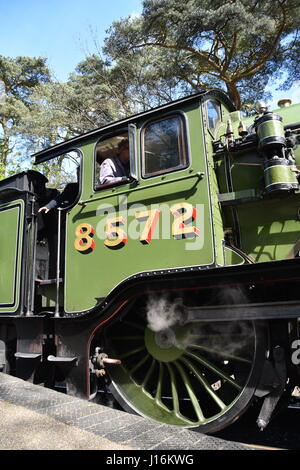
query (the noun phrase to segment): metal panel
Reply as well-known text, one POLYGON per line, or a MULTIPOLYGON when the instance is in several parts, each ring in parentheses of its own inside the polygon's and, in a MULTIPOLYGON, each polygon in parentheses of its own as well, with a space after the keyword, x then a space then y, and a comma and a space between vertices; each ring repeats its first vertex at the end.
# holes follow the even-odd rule
POLYGON ((15 313, 19 307, 20 301, 21 277, 22 247, 23 243, 24 204, 24 200, 19 200, 0 205, 0 261, 1 265, 0 274, 0 312, 15 313))

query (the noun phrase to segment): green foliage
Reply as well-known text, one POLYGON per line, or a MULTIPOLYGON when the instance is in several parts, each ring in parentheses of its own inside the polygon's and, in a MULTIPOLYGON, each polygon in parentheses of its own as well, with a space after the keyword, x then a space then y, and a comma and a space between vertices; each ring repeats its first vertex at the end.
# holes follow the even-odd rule
POLYGON ((299 22, 300 6, 298 0, 264 0, 263 2, 255 0, 185 0, 144 0, 142 17, 136 18, 127 18, 114 23, 109 31, 105 51, 116 61, 142 49, 147 54, 150 49, 162 55, 163 77, 176 77, 196 91, 214 86, 225 88, 237 106, 241 107, 241 99, 247 99, 247 88, 256 89, 256 98, 260 98, 267 82, 277 76, 284 68, 290 72, 289 81, 295 79, 299 73, 299 63, 297 35, 299 31, 299 22), (254 82, 256 77, 259 83, 254 82))
POLYGON ((1 134, 0 159, 0 178, 3 178, 6 173, 8 163, 8 155, 12 152, 14 143, 12 138, 18 135, 20 131, 19 126, 23 122, 29 117, 30 113, 31 101, 34 90, 40 83, 49 81, 50 75, 46 63, 46 59, 42 58, 18 57, 13 59, 0 56, 0 72, 1 90, 0 113, 0 130, 1 134))
POLYGON ((67 83, 53 82, 39 84, 35 89, 31 97, 32 102, 29 114, 20 127, 23 134, 27 139, 27 147, 31 152, 35 152, 46 146, 54 145, 60 141, 101 126, 119 117, 119 103, 120 99, 116 91, 113 97, 110 88, 110 78, 105 64, 94 55, 77 65, 75 72, 71 74, 67 83))
POLYGON ((67 83, 54 82, 44 83, 37 86, 31 96, 30 112, 23 121, 19 128, 26 140, 26 150, 32 153, 63 140, 99 127, 132 114, 140 112, 171 100, 175 97, 175 91, 178 80, 171 78, 166 79, 155 73, 160 61, 160 57, 150 51, 146 58, 144 53, 136 53, 130 58, 120 59, 115 65, 103 60, 100 54, 93 54, 77 65, 75 72, 71 74, 67 83))

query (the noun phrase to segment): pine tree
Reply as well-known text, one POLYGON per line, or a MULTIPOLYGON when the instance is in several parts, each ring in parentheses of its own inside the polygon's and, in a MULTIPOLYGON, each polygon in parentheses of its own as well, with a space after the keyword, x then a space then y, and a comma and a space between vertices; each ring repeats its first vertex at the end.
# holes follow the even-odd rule
POLYGON ((186 84, 191 90, 198 91, 216 86, 225 88, 238 109, 247 96, 247 90, 251 89, 256 98, 261 98, 268 81, 280 77, 285 70, 289 75, 285 84, 291 84, 292 80, 299 77, 299 54, 300 44, 298 39, 300 7, 299 0, 185 0, 144 0, 142 16, 137 18, 128 17, 112 24, 106 42, 105 52, 116 61, 143 50, 146 56, 149 50, 156 52, 161 58, 161 66, 159 72, 165 77, 175 77, 186 84))
POLYGON ((16 136, 20 132, 19 125, 30 115, 31 97, 34 89, 39 83, 48 81, 50 76, 49 71, 46 65, 46 58, 18 57, 14 59, 0 56, 0 75, 1 89, 0 112, 0 135, 1 139, 0 144, 0 178, 3 178, 8 164, 8 157, 12 149, 12 137, 16 136))

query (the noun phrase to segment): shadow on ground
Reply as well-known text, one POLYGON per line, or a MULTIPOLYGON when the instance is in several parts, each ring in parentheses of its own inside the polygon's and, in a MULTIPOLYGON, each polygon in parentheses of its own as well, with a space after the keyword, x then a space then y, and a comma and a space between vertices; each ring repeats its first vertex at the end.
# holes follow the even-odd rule
POLYGON ((227 428, 213 435, 225 440, 264 447, 270 447, 279 449, 300 450, 300 406, 298 409, 290 408, 281 410, 269 424, 264 431, 260 431, 256 423, 256 420, 259 413, 260 407, 254 404, 238 421, 227 428))

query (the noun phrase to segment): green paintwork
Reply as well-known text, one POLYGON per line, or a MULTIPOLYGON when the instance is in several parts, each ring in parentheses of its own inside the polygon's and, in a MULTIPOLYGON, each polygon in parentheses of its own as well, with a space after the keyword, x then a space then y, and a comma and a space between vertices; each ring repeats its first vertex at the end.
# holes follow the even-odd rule
MULTIPOLYGON (((186 122, 190 161, 188 168, 161 176, 144 179, 140 177, 137 185, 133 184, 97 191, 93 189, 94 153, 97 140, 102 136, 101 132, 79 147, 83 155, 82 191, 79 203, 67 214, 66 263, 64 293, 65 312, 74 313, 89 310, 97 304, 99 298, 104 298, 120 283, 138 273, 172 269, 187 266, 240 264, 238 259, 224 250, 224 229, 234 229, 233 210, 238 222, 242 250, 257 262, 261 261, 282 259, 288 256, 298 239, 299 225, 298 217, 299 191, 287 198, 269 199, 263 196, 267 182, 277 182, 283 178, 285 182, 295 182, 296 178, 290 167, 264 169, 264 159, 256 149, 229 154, 227 164, 225 159, 214 160, 213 139, 207 127, 206 105, 196 102, 182 107, 174 108, 174 112, 183 112, 186 122), (180 202, 187 202, 198 208, 198 217, 195 223, 201 235, 195 239, 176 239, 170 235, 172 223, 171 206, 180 202), (104 245, 106 219, 115 216, 123 216, 127 224, 123 227, 128 237, 127 242, 121 249, 111 249, 104 245), (135 211, 157 208, 161 211, 157 227, 150 244, 140 243, 139 237, 145 223, 135 221, 135 211), (76 227, 82 223, 89 223, 95 228, 95 250, 86 254, 79 253, 74 247, 76 227), (224 200, 241 201, 233 207, 220 205, 220 195, 224 200), (230 192, 225 169, 229 163, 232 187, 230 192)), ((222 103, 222 119, 216 130, 216 138, 226 132, 227 120, 231 120, 235 138, 239 138, 237 129, 242 118, 240 111, 230 113, 222 103)), ((136 128, 137 172, 140 176, 141 133, 146 119, 132 121, 136 128)), ((282 124, 275 121, 270 121, 261 126, 262 137, 282 133, 282 124)), ((295 107, 291 107, 291 112, 286 109, 275 112, 283 117, 283 125, 292 120, 288 118, 290 112, 295 113, 295 107)), ((252 117, 248 124, 254 121, 252 117)))
MULTIPOLYGON (((295 104, 290 106, 273 110, 274 113, 282 117, 283 119, 283 126, 287 126, 290 124, 292 124, 300 122, 300 104, 295 104)), ((294 151, 296 162, 299 170, 300 168, 300 146, 299 144, 295 150, 294 148, 294 151)), ((250 126, 253 122, 254 117, 250 117, 246 119, 244 119, 245 124, 250 126)), ((236 132, 236 137, 238 137, 238 135, 236 132)))
MULTIPOLYGON (((272 261, 289 258, 299 237, 300 222, 298 216, 298 210, 300 206, 300 194, 298 189, 293 193, 289 193, 268 197, 264 195, 268 184, 283 182, 297 183, 297 180, 291 166, 274 166, 264 171, 264 158, 257 149, 251 149, 241 152, 233 152, 228 154, 233 192, 230 192, 226 175, 226 166, 225 159, 220 159, 215 163, 220 193, 224 200, 238 201, 232 206, 224 206, 222 212, 224 225, 227 229, 234 228, 235 222, 233 218, 234 213, 239 226, 240 242, 240 248, 256 262, 272 261)), ((295 105, 290 107, 274 111, 283 118, 283 126, 299 121, 299 111, 300 105, 295 105)), ((263 129, 263 136, 267 137, 275 134, 273 121, 269 121, 263 129)), ((231 113, 235 139, 239 137, 237 130, 238 121, 236 113, 231 113)), ((299 144, 294 151, 296 159, 296 163, 300 164, 300 148, 299 144)), ((249 118, 244 122, 248 125, 253 124, 254 118, 249 118)), ((225 131, 225 123, 220 129, 220 134, 225 131)), ((276 131, 280 134, 281 124, 276 131)))
POLYGON ((12 202, 0 205, 0 258, 2 268, 0 272, 0 312, 14 313, 18 309, 20 300, 21 267, 22 257, 23 230, 24 208, 24 200, 17 200, 12 202))
POLYGON ((145 331, 145 335, 144 339, 146 348, 151 355, 156 359, 162 362, 171 362, 181 357, 183 353, 183 350, 173 345, 181 342, 184 337, 184 328, 169 329, 164 331, 155 332, 146 327, 145 331))
POLYGON ((231 249, 229 247, 225 247, 224 252, 225 250, 225 265, 229 266, 233 265, 237 265, 244 264, 244 259, 239 254, 235 252, 231 249))
POLYGON ((207 109, 205 103, 202 106, 203 129, 204 139, 206 147, 206 155, 202 156, 207 159, 207 163, 209 178, 209 188, 211 200, 212 214, 212 227, 214 239, 214 244, 216 264, 221 266, 224 265, 224 254, 223 247, 224 233, 222 216, 218 199, 219 188, 217 176, 214 167, 212 138, 208 130, 208 124, 207 109))
POLYGON ((277 114, 283 118, 283 121, 284 125, 288 125, 287 124, 299 122, 299 104, 296 104, 282 108, 279 108, 272 111, 276 114, 277 114))
MULTIPOLYGON (((212 167, 208 167, 205 155, 205 146, 200 109, 197 102, 184 109, 186 118, 191 160, 188 168, 161 176, 156 176, 144 180, 140 178, 138 185, 127 185, 95 192, 92 187, 94 166, 93 160, 95 141, 80 148, 83 154, 83 190, 80 200, 85 202, 77 204, 68 214, 67 227, 65 295, 65 308, 67 312, 84 311, 95 306, 98 298, 107 296, 115 286, 132 275, 142 272, 196 265, 212 265, 215 260, 215 246, 212 232, 211 209, 211 199, 215 216, 219 209, 215 196, 216 180, 215 175, 211 175, 212 167), (200 236, 193 239, 176 239, 170 234, 173 218, 170 212, 170 206, 182 202, 186 202, 197 207, 197 219, 194 223, 200 231, 200 236), (128 241, 122 248, 115 250, 106 247, 103 239, 99 238, 107 220, 107 215, 103 215, 106 209, 115 211, 115 216, 123 216, 128 223, 124 229, 128 235, 128 241), (134 213, 139 210, 138 205, 142 205, 145 210, 156 208, 161 211, 158 227, 149 245, 139 242, 140 233, 144 226, 144 222, 137 224, 134 213), (93 252, 86 254, 80 253, 74 249, 75 229, 80 223, 90 223, 96 230, 94 237, 95 247, 93 252), (208 173, 215 180, 209 182, 208 173)), ((145 121, 137 122, 137 151, 139 155, 140 132, 145 121)), ((219 240, 217 254, 220 264, 224 264, 221 239, 219 240)), ((138 171, 140 171, 140 159, 138 159, 138 171)))
POLYGON ((255 262, 273 261, 288 258, 294 246, 299 238, 299 229, 300 223, 298 219, 298 208, 300 204, 299 197, 290 205, 290 197, 280 200, 276 198, 263 201, 263 209, 261 209, 262 202, 239 205, 237 209, 238 218, 241 229, 241 245, 244 252, 253 258, 255 262))
POLYGON ((274 165, 270 167, 269 167, 264 170, 264 174, 265 182, 266 189, 270 186, 274 184, 286 183, 290 183, 297 184, 297 179, 295 174, 296 173, 292 171, 292 166, 280 165, 274 165))
POLYGON ((282 122, 278 120, 269 120, 271 121, 267 121, 263 122, 257 126, 257 133, 260 144, 262 143, 264 139, 267 139, 271 137, 283 137, 285 136, 282 122))

